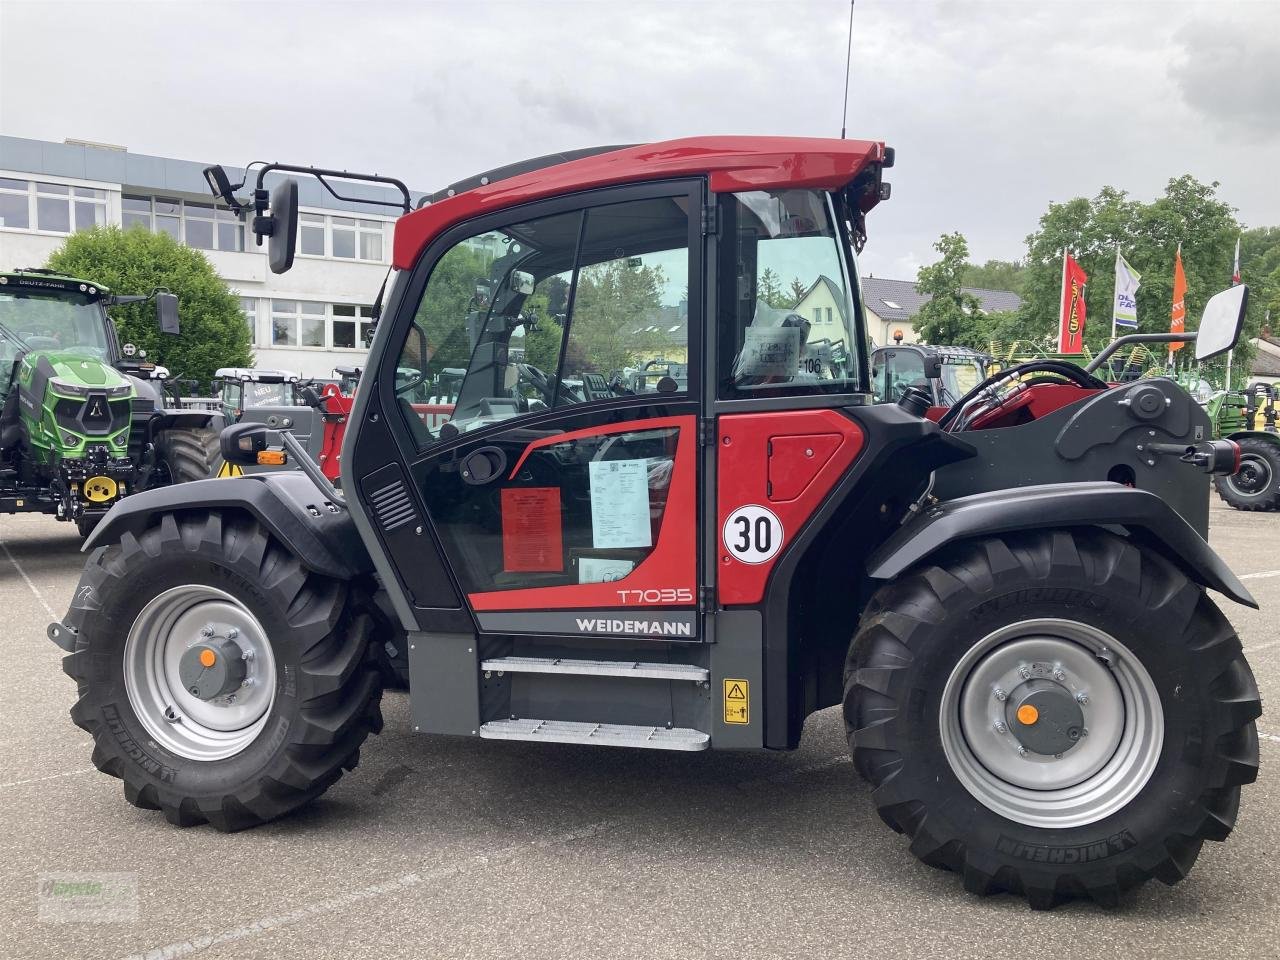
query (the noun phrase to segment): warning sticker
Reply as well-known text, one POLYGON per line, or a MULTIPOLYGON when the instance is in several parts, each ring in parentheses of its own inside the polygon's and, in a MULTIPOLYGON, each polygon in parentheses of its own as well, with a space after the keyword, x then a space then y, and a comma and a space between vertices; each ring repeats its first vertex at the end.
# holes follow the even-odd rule
POLYGON ((723 683, 724 693, 724 723, 729 724, 749 724, 749 682, 744 679, 725 679, 723 683))
POLYGON ((229 477, 244 476, 243 468, 236 464, 224 461, 216 475, 218 478, 229 477))

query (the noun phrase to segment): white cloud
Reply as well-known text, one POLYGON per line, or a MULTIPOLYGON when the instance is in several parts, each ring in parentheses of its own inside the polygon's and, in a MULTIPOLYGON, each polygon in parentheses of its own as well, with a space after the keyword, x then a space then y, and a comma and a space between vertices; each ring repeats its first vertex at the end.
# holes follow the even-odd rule
MULTIPOLYGON (((717 2, 331 3, 65 3, 0 1, 0 132, 51 140, 73 137, 124 144, 134 151, 229 163, 271 159, 389 173, 427 190, 518 159, 594 144, 713 133, 838 134, 848 7, 844 0, 717 2)), ((1280 5, 1215 3, 1211 30, 1199 6, 1176 3, 860 2, 856 6, 849 135, 886 140, 898 149, 893 199, 872 213, 863 264, 878 275, 900 275, 942 232, 963 231, 975 260, 1017 257, 1047 204, 1114 184, 1146 199, 1182 172, 1222 182, 1222 193, 1250 223, 1280 223, 1280 138, 1276 138, 1275 56, 1265 44, 1280 35, 1280 5), (1243 141, 1250 129, 1272 134, 1243 141)))

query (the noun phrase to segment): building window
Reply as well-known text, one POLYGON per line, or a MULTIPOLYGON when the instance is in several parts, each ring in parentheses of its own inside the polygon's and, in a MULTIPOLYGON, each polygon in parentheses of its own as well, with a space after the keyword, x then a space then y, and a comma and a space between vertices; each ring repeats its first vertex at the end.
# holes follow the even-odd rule
POLYGON ((326 304, 319 302, 272 300, 272 346, 325 347, 326 304))
POLYGON ((325 233, 325 217, 317 214, 301 213, 299 227, 298 250, 300 254, 311 256, 324 256, 326 252, 325 233))
POLYGON ((125 229, 140 226, 150 231, 166 233, 181 243, 197 249, 242 252, 244 248, 244 224, 238 216, 228 209, 214 204, 173 198, 124 195, 122 199, 122 224, 125 229))
POLYGON ((37 231, 64 234, 106 224, 106 190, 73 186, 63 184, 0 178, 0 227, 27 229, 34 227, 37 231))
POLYGON ((28 229, 30 222, 29 206, 30 184, 24 180, 0 178, 0 227, 22 229, 28 229))
POLYGON ((364 260, 382 262, 382 243, 383 235, 381 222, 334 216, 330 218, 331 230, 332 256, 336 258, 364 260))
POLYGON ((338 349, 366 349, 372 321, 372 308, 367 306, 356 306, 344 304, 335 304, 331 306, 332 316, 332 347, 338 349))
POLYGON ((250 335, 250 345, 256 345, 256 339, 257 300, 253 298, 240 297, 239 300, 241 310, 244 315, 250 335))

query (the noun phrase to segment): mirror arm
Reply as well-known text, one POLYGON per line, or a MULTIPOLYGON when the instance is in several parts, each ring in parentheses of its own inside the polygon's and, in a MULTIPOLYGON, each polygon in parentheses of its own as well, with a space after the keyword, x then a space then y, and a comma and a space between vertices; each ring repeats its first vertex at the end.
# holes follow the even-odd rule
POLYGON ((344 171, 288 164, 270 163, 261 167, 257 176, 256 191, 265 190, 265 177, 268 172, 277 171, 305 174, 315 177, 335 199, 347 202, 395 208, 406 214, 411 212, 412 206, 409 190, 401 180, 374 174, 361 174, 344 171), (345 196, 337 192, 325 177, 364 182, 378 183, 396 187, 404 199, 400 202, 345 196))
POLYGON ((1111 342, 1084 368, 1085 372, 1092 373, 1096 370, 1118 350, 1125 346, 1141 343, 1159 343, 1192 342, 1197 339, 1198 331, 1186 331, 1178 333, 1169 332, 1163 333, 1147 333, 1126 335, 1111 342))
POLYGON ((278 434, 283 445, 308 477, 314 482, 324 495, 340 508, 346 508, 346 502, 342 495, 311 457, 299 441, 287 430, 280 430, 278 434))

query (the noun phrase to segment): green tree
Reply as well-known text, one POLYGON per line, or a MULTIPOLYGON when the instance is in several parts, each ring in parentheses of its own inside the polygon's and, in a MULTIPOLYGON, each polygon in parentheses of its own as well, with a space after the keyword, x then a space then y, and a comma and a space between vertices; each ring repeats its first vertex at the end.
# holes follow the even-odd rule
POLYGON ((789 302, 786 296, 782 297, 784 307, 797 305, 809 290, 809 285, 803 283, 798 277, 794 277, 789 286, 789 293, 790 297, 789 302))
MULTIPOLYGON (((1086 343, 1095 352, 1110 339, 1115 257, 1117 245, 1129 263, 1143 276, 1137 299, 1140 332, 1163 332, 1169 328, 1175 252, 1180 242, 1187 283, 1187 329, 1195 329, 1207 299, 1230 284, 1232 252, 1240 229, 1233 208, 1217 196, 1218 182, 1203 183, 1186 174, 1169 180, 1162 196, 1147 204, 1131 199, 1126 192, 1107 185, 1092 200, 1082 197, 1051 205, 1040 219, 1038 230, 1027 238, 1028 250, 1021 315, 1027 338, 1054 339, 1058 322, 1063 248, 1069 248, 1088 275, 1086 343)), ((1185 348, 1181 360, 1193 357, 1193 347, 1185 348)), ((1237 351, 1237 362, 1243 364, 1247 350, 1237 351)))
POLYGON ((929 344, 979 346, 986 339, 981 322, 980 300, 962 289, 968 254, 967 242, 959 232, 941 236, 933 246, 942 256, 938 262, 919 268, 916 284, 917 292, 929 298, 912 320, 921 338, 929 344))
POLYGON ((662 267, 644 265, 642 261, 623 258, 585 267, 580 270, 573 303, 568 352, 564 366, 567 374, 588 371, 604 373, 636 365, 644 356, 660 352, 663 342, 661 325, 656 322, 666 278, 662 267), (659 328, 652 331, 646 329, 651 326, 659 328))
POLYGON ((792 298, 783 290, 780 278, 771 268, 766 267, 759 277, 757 294, 758 298, 769 306, 776 309, 786 309, 795 305, 796 299, 792 298))
POLYGON ((991 259, 981 265, 966 264, 963 275, 964 286, 995 290, 1006 290, 1021 294, 1022 279, 1026 269, 1025 264, 1019 261, 1006 261, 991 259))
POLYGON ((145 294, 160 286, 178 296, 182 334, 178 338, 159 333, 152 302, 111 308, 121 340, 135 344, 151 358, 169 368, 172 377, 210 380, 219 366, 252 366, 251 337, 238 300, 201 252, 181 245, 166 234, 153 234, 139 228, 126 231, 113 227, 97 227, 72 234, 48 259, 46 268, 99 283, 118 294, 145 294))

